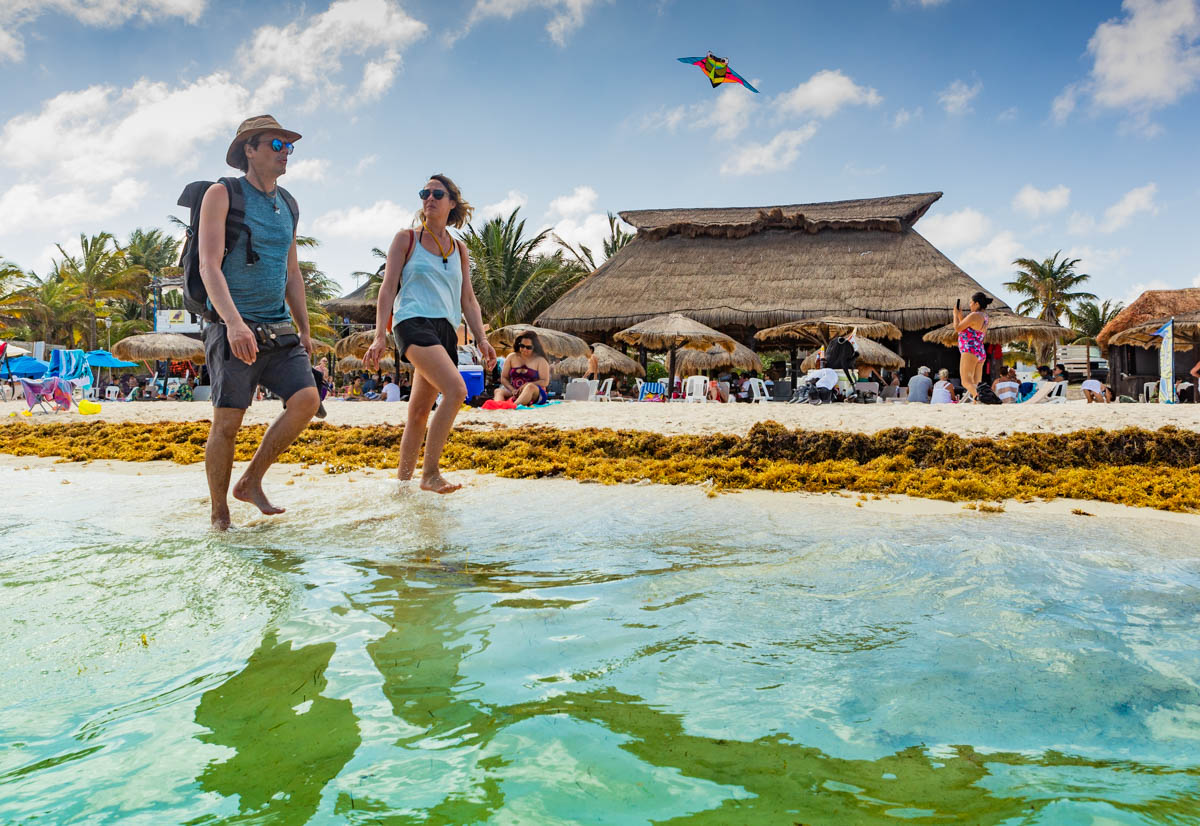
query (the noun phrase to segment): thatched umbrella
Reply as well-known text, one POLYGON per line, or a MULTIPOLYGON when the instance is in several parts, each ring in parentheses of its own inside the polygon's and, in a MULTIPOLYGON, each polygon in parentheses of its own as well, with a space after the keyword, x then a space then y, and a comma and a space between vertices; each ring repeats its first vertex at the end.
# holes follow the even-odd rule
POLYGON ((701 374, 707 371, 725 368, 733 368, 745 370, 761 370, 761 360, 755 352, 741 343, 737 343, 735 349, 731 352, 726 351, 723 347, 715 346, 704 351, 686 349, 677 354, 677 367, 681 376, 687 376, 701 374))
MULTIPOLYGON (((1029 318, 1006 312, 993 312, 988 314, 988 323, 984 338, 984 344, 1005 344, 1015 341, 1027 341, 1039 344, 1052 344, 1074 335, 1073 331, 1054 322, 1035 318, 1029 318)), ((949 347, 957 347, 958 335, 952 323, 930 331, 923 336, 923 340, 949 347)))
POLYGON ((614 338, 619 341, 651 350, 670 350, 668 393, 672 393, 674 377, 676 373, 676 350, 680 348, 704 351, 715 346, 732 353, 736 348, 737 342, 727 335, 679 313, 670 313, 646 320, 615 334, 614 338))
POLYGON ((1134 301, 1122 309, 1103 329, 1096 337, 1097 344, 1107 358, 1109 346, 1117 343, 1111 340, 1121 331, 1158 320, 1160 325, 1173 316, 1178 320, 1200 311, 1200 288, 1183 288, 1174 290, 1146 290, 1134 301))
MULTIPOLYGON (((353 356, 345 356, 337 362, 337 368, 339 372, 348 372, 366 369, 365 365, 360 358, 353 356)), ((393 358, 389 356, 384 356, 380 361, 378 369, 383 372, 388 373, 392 372, 395 368, 396 364, 393 358)), ((407 372, 411 367, 401 362, 401 372, 407 372)))
POLYGON ((204 344, 200 340, 176 333, 148 333, 127 337, 114 344, 111 351, 116 358, 127 361, 187 360, 201 365, 204 361, 204 344))
POLYGON ((556 330, 534 326, 529 324, 513 324, 488 332, 487 338, 500 355, 506 355, 512 352, 512 345, 521 334, 534 333, 538 338, 548 358, 559 359, 583 356, 585 359, 590 352, 587 342, 576 336, 556 330))
MULTIPOLYGON (((376 333, 375 329, 355 332, 337 341, 334 346, 334 352, 337 357, 355 356, 361 358, 366 352, 374 341, 376 333)), ((391 338, 389 333, 388 340, 390 345, 391 338)))
POLYGON ((823 316, 815 318, 804 319, 764 329, 755 334, 755 338, 760 341, 776 341, 799 342, 820 347, 825 345, 835 338, 857 330, 857 335, 870 338, 884 338, 899 339, 902 335, 900 329, 890 322, 855 316, 823 316))
POLYGON ((311 356, 320 356, 330 354, 334 352, 334 346, 322 340, 317 339, 311 339, 312 349, 310 353, 311 356))
MULTIPOLYGON (((899 355, 883 345, 870 339, 857 337, 858 355, 857 364, 861 367, 870 367, 893 370, 903 367, 905 362, 899 355)), ((818 352, 813 352, 801 363, 801 369, 807 371, 816 367, 818 352)))
POLYGON ((326 302, 322 305, 331 315, 359 323, 374 323, 376 319, 377 298, 367 299, 366 294, 371 284, 369 280, 347 295, 326 302))
MULTIPOLYGON (((637 361, 602 343, 598 343, 593 346, 600 375, 615 374, 645 376, 645 370, 637 361)), ((581 376, 588 371, 588 358, 580 355, 555 362, 552 366, 552 373, 556 376, 581 376)))
POLYGON ((1162 338, 1155 333, 1173 317, 1175 324, 1175 349, 1179 351, 1187 351, 1200 341, 1200 313, 1193 312, 1170 317, 1159 318, 1127 328, 1111 336, 1108 340, 1109 346, 1135 345, 1145 348, 1159 348, 1162 344, 1162 338))
MULTIPOLYGON (((662 313, 678 312, 741 338, 761 329, 804 318, 827 316, 864 316, 889 321, 906 331, 922 331, 950 321, 956 299, 964 299, 984 288, 929 243, 913 227, 942 194, 933 192, 857 200, 780 206, 623 211, 620 216, 638 229, 635 238, 540 315, 536 324, 598 338, 662 313)), ((1007 309, 999 300, 992 307, 1007 309)))

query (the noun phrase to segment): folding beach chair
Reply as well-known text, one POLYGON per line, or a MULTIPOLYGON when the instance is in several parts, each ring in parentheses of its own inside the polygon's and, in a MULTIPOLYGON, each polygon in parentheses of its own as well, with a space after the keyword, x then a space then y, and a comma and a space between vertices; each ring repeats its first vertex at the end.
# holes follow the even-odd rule
POLYGON ((72 385, 65 380, 58 377, 49 377, 44 379, 20 379, 28 409, 26 413, 31 413, 36 406, 46 413, 69 411, 74 401, 72 394, 72 385), (53 409, 47 405, 53 405, 53 409))
POLYGON ((661 382, 643 382, 639 396, 639 401, 663 402, 667 401, 667 389, 665 383, 661 382))

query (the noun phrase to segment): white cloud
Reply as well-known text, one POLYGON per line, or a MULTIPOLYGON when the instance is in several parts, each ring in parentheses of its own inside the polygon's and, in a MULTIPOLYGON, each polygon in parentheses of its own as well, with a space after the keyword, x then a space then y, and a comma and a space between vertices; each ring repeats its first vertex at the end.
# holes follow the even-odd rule
POLYGON ((50 13, 71 16, 85 25, 103 27, 116 27, 136 17, 148 22, 170 17, 180 17, 191 23, 197 22, 206 7, 206 0, 5 0, 0 5, 0 60, 20 61, 24 55, 24 45, 18 34, 19 30, 43 14, 50 13))
POLYGON ((64 92, 45 102, 39 112, 13 117, 0 133, 0 164, 77 184, 110 182, 147 166, 188 167, 196 165, 195 148, 224 134, 231 137, 249 102, 249 92, 222 73, 215 73, 175 89, 164 83, 141 80, 123 91, 110 86, 93 86, 81 91, 64 92))
POLYGON ((146 195, 146 184, 128 177, 117 182, 101 195, 81 187, 74 187, 66 191, 50 195, 39 184, 31 183, 16 184, 0 196, 0 233, 13 236, 23 230, 53 228, 56 233, 77 231, 77 225, 95 226, 99 222, 124 212, 134 206, 146 195))
POLYGON ((1019 115, 1019 108, 1016 106, 1011 106, 1000 113, 997 117, 997 121, 1003 123, 1015 121, 1019 115))
POLYGON ((349 107, 377 99, 389 89, 399 69, 402 50, 426 35, 427 25, 409 16, 394 0, 336 0, 325 11, 301 22, 294 22, 282 27, 266 26, 257 29, 240 51, 241 62, 248 74, 278 85, 297 85, 309 91, 307 106, 311 108, 323 101, 344 101, 349 107), (355 92, 349 93, 339 79, 343 74, 343 62, 349 56, 365 59, 355 92))
POLYGON ((721 172, 727 174, 757 174, 780 170, 789 167, 798 157, 800 147, 814 136, 818 128, 816 122, 811 122, 798 129, 782 131, 766 144, 748 144, 738 147, 732 156, 722 165, 721 172))
POLYGON ((1200 8, 1195 0, 1124 0, 1122 6, 1127 16, 1099 24, 1087 47, 1095 60, 1092 72, 1095 101, 1102 106, 1113 108, 1150 109, 1173 103, 1192 90, 1200 79, 1200 8))
POLYGON ((946 112, 953 115, 964 114, 972 111, 971 102, 983 89, 982 81, 977 81, 970 86, 963 81, 956 79, 945 89, 939 93, 938 99, 946 112))
POLYGON ((355 167, 355 173, 360 175, 364 172, 371 166, 379 160, 379 156, 376 154, 368 154, 359 160, 355 167))
POLYGON ((783 94, 776 101, 779 110, 787 114, 824 118, 830 117, 843 107, 851 105, 877 106, 884 100, 875 89, 855 84, 853 80, 838 70, 822 70, 790 91, 783 94))
POLYGON ((1112 233, 1124 228, 1140 213, 1158 214, 1159 206, 1154 200, 1157 192, 1157 185, 1152 182, 1140 187, 1133 189, 1126 193, 1115 203, 1105 210, 1103 221, 1098 222, 1091 216, 1081 213, 1074 213, 1068 221, 1068 231, 1078 235, 1087 234, 1097 231, 1104 233, 1112 233))
POLYGON ((1047 190, 1039 190, 1031 184, 1026 184, 1014 197, 1012 204, 1013 209, 1035 218, 1056 213, 1068 207, 1070 196, 1070 189, 1063 184, 1047 190))
POLYGON ((594 207, 598 198, 597 192, 591 186, 578 186, 570 194, 557 197, 551 201, 547 214, 549 218, 577 217, 588 214, 594 207))
POLYGON ((324 182, 329 166, 329 161, 325 159, 312 158, 298 161, 289 161, 286 176, 287 182, 304 181, 324 182))
POLYGON ((1070 84, 1052 101, 1051 112, 1053 120, 1059 124, 1064 124, 1076 107, 1079 90, 1078 84, 1070 84))
POLYGON ((986 236, 991 230, 991 222, 980 212, 969 207, 947 214, 939 214, 925 217, 920 223, 920 233, 930 241, 935 247, 949 249, 960 249, 976 243, 986 236))
POLYGON ((367 207, 352 207, 342 210, 332 210, 313 219, 312 233, 316 235, 371 241, 385 249, 395 233, 412 225, 416 215, 415 211, 406 209, 389 200, 380 200, 367 207))
POLYGON ((964 270, 978 279, 995 283, 1011 279, 1015 271, 1011 261, 1022 256, 1023 246, 1011 231, 1004 230, 993 237, 985 244, 969 249, 960 255, 957 262, 964 270))
POLYGON ((510 20, 516 15, 535 9, 548 9, 552 14, 546 25, 546 32, 557 45, 564 47, 569 36, 582 26, 587 13, 600 0, 476 0, 462 29, 447 35, 447 40, 452 42, 466 35, 477 24, 492 17, 510 20))
POLYGON ((901 108, 892 119, 892 127, 898 129, 906 125, 911 121, 920 119, 923 114, 923 107, 917 107, 912 110, 901 108))
MULTIPOLYGON (((1132 253, 1129 247, 1111 248, 1094 248, 1089 246, 1073 247, 1066 254, 1066 258, 1076 258, 1080 260, 1075 268, 1077 272, 1089 274, 1094 282, 1104 279, 1110 281, 1121 273, 1114 272, 1120 264, 1132 253)), ((1082 289, 1095 292, 1099 291, 1086 285, 1082 289)))
POLYGON ((723 85, 715 93, 711 100, 687 106, 682 105, 661 109, 644 117, 641 123, 641 130, 651 132, 663 130, 674 132, 684 122, 691 128, 712 130, 716 137, 729 140, 737 137, 747 126, 759 105, 752 94, 747 94, 746 90, 732 85, 723 85))
POLYGON ((1160 279, 1153 279, 1153 280, 1131 284, 1125 296, 1120 299, 1127 306, 1132 303, 1138 298, 1147 290, 1166 290, 1175 289, 1175 287, 1160 279))
POLYGON ((526 207, 529 198, 524 194, 516 190, 510 190, 504 199, 496 203, 486 205, 476 211, 476 217, 482 220, 486 220, 497 217, 506 218, 516 209, 526 207))

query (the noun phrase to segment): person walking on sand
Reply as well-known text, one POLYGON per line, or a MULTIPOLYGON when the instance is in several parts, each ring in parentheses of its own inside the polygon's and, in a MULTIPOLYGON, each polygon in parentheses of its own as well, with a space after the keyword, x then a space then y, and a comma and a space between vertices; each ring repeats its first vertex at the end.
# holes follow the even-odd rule
POLYGON ((267 499, 261 484, 266 471, 305 428, 321 404, 308 354, 312 351, 304 283, 299 267, 290 195, 280 191, 276 181, 286 173, 288 158, 301 134, 282 128, 272 115, 264 115, 243 120, 227 152, 226 161, 244 173, 239 181, 245 199, 245 228, 225 257, 226 221, 230 206, 229 192, 223 183, 212 184, 203 197, 199 225, 200 272, 214 317, 204 330, 206 360, 212 387, 213 420, 204 456, 211 501, 211 519, 214 529, 225 531, 231 523, 227 500, 237 432, 259 384, 285 401, 285 411, 272 423, 232 492, 236 499, 254 504, 265 515, 285 512, 267 499), (252 244, 255 255, 250 255, 246 244, 252 244))
POLYGON ((977 394, 977 385, 982 379, 984 363, 987 355, 983 344, 989 318, 984 311, 993 299, 981 291, 977 291, 970 299, 970 312, 964 316, 957 302, 954 311, 954 322, 955 330, 958 334, 958 345, 960 352, 960 379, 970 399, 974 400, 977 394))
POLYGON ((440 493, 450 493, 462 487, 443 478, 439 466, 441 453, 468 391, 457 366, 457 326, 464 315, 489 371, 496 363, 496 352, 485 336, 480 308, 471 284, 468 253, 464 243, 450 235, 447 226, 462 227, 473 211, 455 184, 444 174, 432 175, 418 194, 421 201, 420 229, 400 230, 393 238, 387 256, 384 277, 378 294, 376 336, 362 361, 373 369, 387 350, 386 332, 391 325, 401 360, 412 365, 414 373, 405 426, 401 442, 398 477, 404 481, 412 479, 423 440, 425 445, 420 488, 440 493), (438 393, 444 398, 429 421, 438 393))

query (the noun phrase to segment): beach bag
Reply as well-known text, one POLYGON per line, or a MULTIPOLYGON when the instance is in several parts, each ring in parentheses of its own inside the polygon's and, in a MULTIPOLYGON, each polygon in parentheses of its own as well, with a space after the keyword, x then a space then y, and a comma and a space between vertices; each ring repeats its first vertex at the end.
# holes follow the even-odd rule
POLYGON ((988 405, 999 405, 1003 402, 994 391, 990 385, 983 383, 979 383, 976 389, 976 402, 988 405))
MULTIPOLYGON (((201 206, 205 194, 214 183, 210 181, 194 181, 186 186, 176 203, 191 210, 179 264, 182 271, 184 305, 185 309, 210 321, 218 320, 216 313, 207 306, 207 292, 200 275, 198 236, 201 206)), ((218 182, 225 186, 229 197, 229 209, 226 217, 224 254, 226 257, 243 231, 247 236, 245 264, 252 265, 260 258, 254 251, 251 229, 245 224, 245 199, 240 178, 221 177, 218 182)), ((291 210, 294 236, 298 224, 299 210, 297 202, 284 187, 277 186, 277 191, 291 210)))
POLYGON ((825 349, 825 367, 837 370, 847 370, 856 368, 858 354, 852 341, 844 337, 838 337, 829 343, 825 349))

